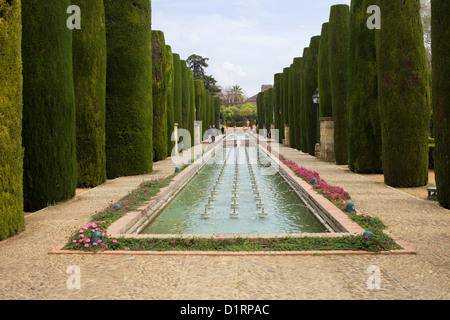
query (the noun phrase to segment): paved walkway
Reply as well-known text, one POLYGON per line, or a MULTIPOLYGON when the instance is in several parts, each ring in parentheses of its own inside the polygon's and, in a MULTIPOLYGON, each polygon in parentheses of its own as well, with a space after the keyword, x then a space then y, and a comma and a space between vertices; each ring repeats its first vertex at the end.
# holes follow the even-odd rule
POLYGON ((281 257, 272 256, 242 257, 162 256, 113 256, 49 255, 48 251, 53 249, 66 239, 71 232, 89 222, 91 214, 106 207, 112 200, 116 202, 143 181, 157 177, 163 177, 173 172, 175 166, 168 160, 155 164, 155 172, 151 175, 117 179, 95 189, 80 194, 68 203, 58 205, 27 216, 25 232, 0 243, 0 299, 18 299, 53 300, 78 299, 163 300, 224 299, 228 300, 265 299, 277 300, 358 299, 400 299, 405 300, 436 299, 449 299, 449 262, 448 257, 450 212, 432 203, 426 202, 367 178, 349 172, 337 166, 322 162, 298 151, 282 147, 280 153, 309 169, 318 171, 328 183, 342 186, 351 194, 358 209, 371 215, 380 217, 389 227, 389 231, 418 251, 418 255, 394 256, 346 256, 318 257, 313 256, 281 257), (81 290, 69 290, 66 285, 68 277, 67 268, 74 265, 81 268, 81 290), (366 272, 370 266, 377 266, 381 271, 381 290, 368 290, 367 283, 369 276, 366 272))

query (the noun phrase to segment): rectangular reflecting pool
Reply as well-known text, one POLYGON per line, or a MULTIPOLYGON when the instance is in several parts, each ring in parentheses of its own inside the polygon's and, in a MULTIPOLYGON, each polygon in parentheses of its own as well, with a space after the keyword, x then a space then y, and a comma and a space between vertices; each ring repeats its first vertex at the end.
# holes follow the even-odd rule
POLYGON ((168 235, 243 234, 279 234, 326 233, 331 232, 319 220, 278 172, 269 173, 271 166, 266 154, 260 151, 256 144, 249 143, 249 136, 232 136, 227 139, 227 148, 220 148, 210 160, 177 195, 143 230, 140 234, 153 235, 168 235))

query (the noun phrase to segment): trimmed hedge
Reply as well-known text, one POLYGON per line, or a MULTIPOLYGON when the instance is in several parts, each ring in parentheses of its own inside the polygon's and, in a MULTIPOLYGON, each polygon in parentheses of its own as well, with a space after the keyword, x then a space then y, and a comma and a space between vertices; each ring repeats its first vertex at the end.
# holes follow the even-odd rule
POLYGON ((21 0, 12 1, 0 0, 0 44, 0 92, 0 191, 0 241, 22 231, 24 226, 23 195, 23 160, 22 137, 22 92, 23 88, 21 44, 22 31, 21 12, 21 0))
POLYGON ((26 211, 37 211, 55 203, 65 201, 75 196, 77 181, 76 139, 76 119, 72 57, 72 31, 67 28, 66 23, 68 16, 65 12, 72 2, 68 0, 53 1, 49 0, 25 0, 22 4, 23 39, 22 44, 23 73, 23 145, 25 149, 24 160, 24 206, 26 211))
POLYGON ((430 108, 430 94, 427 73, 427 67, 419 0, 400 1, 378 0, 377 4, 382 7, 381 16, 383 27, 377 33, 376 40, 378 67, 378 86, 383 150, 382 154, 385 183, 393 187, 416 187, 425 186, 428 182, 428 141, 431 109, 430 108))
POLYGON ((104 0, 106 20, 107 56, 106 130, 107 178, 114 179, 118 177, 140 175, 152 172, 153 168, 153 135, 152 130, 153 122, 152 81, 152 58, 151 45, 152 41, 151 28, 151 4, 149 0, 120 1, 112 0, 104 0))
MULTIPOLYGON (((203 121, 203 110, 204 106, 203 95, 204 88, 203 81, 201 80, 196 80, 194 81, 195 87, 195 96, 196 116, 196 121, 203 121)), ((201 140, 203 139, 203 130, 205 130, 204 125, 203 123, 202 127, 201 134, 202 135, 201 140)))
POLYGON ((335 5, 331 7, 329 23, 329 50, 330 72, 331 86, 335 141, 334 145, 336 164, 341 165, 348 164, 347 129, 347 87, 348 69, 349 31, 349 5, 335 5))
POLYGON ((348 119, 348 159, 350 170, 357 173, 365 173, 374 174, 383 172, 382 165, 382 146, 380 120, 378 102, 378 82, 377 63, 375 41, 375 31, 367 28, 366 23, 367 19, 367 15, 366 11, 369 6, 375 4, 376 0, 353 0, 351 5, 350 22, 350 37, 349 54, 348 77, 348 101, 347 105, 348 119))
POLYGON ((172 139, 172 135, 174 132, 174 122, 175 124, 174 115, 174 72, 173 55, 172 50, 170 46, 166 45, 165 75, 164 73, 167 95, 167 157, 171 157, 173 148, 175 147, 175 143, 172 139))
POLYGON ((289 124, 289 79, 290 69, 291 68, 287 67, 283 69, 283 73, 282 82, 283 80, 282 89, 282 101, 281 112, 280 135, 281 139, 284 139, 284 126, 285 124, 289 124))
POLYGON ((82 13, 82 29, 73 31, 73 74, 75 91, 76 113, 77 143, 78 183, 78 187, 85 188, 91 188, 103 184, 106 180, 106 159, 105 132, 106 110, 106 69, 107 65, 106 30, 104 20, 105 14, 103 0, 96 1, 86 0, 73 0, 72 4, 79 6, 82 13))
POLYGON ((294 143, 291 147, 301 150, 301 133, 300 129, 301 123, 301 101, 302 79, 302 62, 303 58, 299 57, 300 58, 294 58, 293 67, 292 65, 293 74, 292 80, 293 86, 293 113, 294 117, 293 118, 294 124, 292 128, 292 132, 290 132, 294 139, 294 143))
POLYGON ((181 64, 182 86, 182 123, 181 127, 185 129, 188 129, 189 125, 189 110, 191 94, 191 90, 189 82, 189 72, 187 71, 191 69, 189 69, 185 60, 181 60, 181 64))
POLYGON ((154 162, 158 162, 167 158, 167 96, 168 95, 165 77, 166 55, 166 49, 164 33, 162 31, 154 30, 152 32, 152 40, 153 86, 153 147, 154 151, 153 158, 154 162))
POLYGON ((450 8, 450 2, 447 0, 431 0, 432 12, 432 41, 433 63, 432 80, 433 78, 433 109, 434 113, 435 151, 435 167, 436 181, 438 193, 438 199, 441 205, 445 208, 450 209, 450 130, 449 126, 450 120, 450 114, 448 104, 450 100, 450 90, 448 77, 450 72, 449 45, 450 29, 448 15, 450 8))
POLYGON ((311 38, 309 49, 309 52, 305 59, 305 68, 304 70, 305 74, 302 95, 303 103, 305 111, 305 118, 304 120, 306 140, 306 152, 313 156, 315 155, 315 146, 317 142, 317 115, 316 106, 313 102, 312 98, 318 86, 318 59, 320 36, 316 36, 311 38))
POLYGON ((320 102, 319 117, 333 117, 331 87, 329 55, 329 23, 324 23, 322 26, 320 43, 319 46, 318 69, 318 86, 319 90, 320 102))

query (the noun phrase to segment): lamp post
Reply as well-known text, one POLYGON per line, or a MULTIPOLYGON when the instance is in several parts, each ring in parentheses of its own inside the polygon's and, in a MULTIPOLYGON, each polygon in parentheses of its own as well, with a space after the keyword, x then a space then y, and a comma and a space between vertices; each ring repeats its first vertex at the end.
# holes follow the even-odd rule
POLYGON ((316 107, 316 145, 315 152, 317 157, 320 153, 320 149, 319 132, 320 128, 319 119, 319 101, 320 103, 319 94, 319 89, 316 89, 316 90, 312 98, 314 103, 316 107))

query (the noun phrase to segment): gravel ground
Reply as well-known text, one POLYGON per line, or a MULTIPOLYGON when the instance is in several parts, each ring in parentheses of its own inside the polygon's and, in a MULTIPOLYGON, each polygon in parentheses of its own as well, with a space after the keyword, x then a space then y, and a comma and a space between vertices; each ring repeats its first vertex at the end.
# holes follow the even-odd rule
POLYGON ((175 166, 168 160, 157 163, 153 174, 145 176, 121 178, 89 191, 80 190, 74 200, 27 215, 25 231, 0 243, 0 300, 89 300, 96 299, 145 300, 203 300, 207 299, 232 300, 382 300, 447 300, 449 296, 449 262, 448 258, 449 236, 449 210, 442 209, 435 203, 422 200, 402 191, 390 188, 369 178, 349 172, 344 168, 323 162, 295 150, 281 147, 280 152, 288 158, 310 169, 318 171, 329 184, 339 185, 351 194, 357 208, 363 212, 381 218, 389 227, 389 231, 417 251, 418 255, 384 256, 262 256, 250 257, 156 256, 125 256, 49 255, 48 252, 64 242, 72 232, 90 221, 90 217, 95 211, 104 209, 112 200, 117 201, 145 180, 166 176, 174 171, 175 166), (70 266, 77 266, 81 272, 81 288, 72 290, 66 285, 70 275, 66 272, 70 266), (366 271, 373 265, 381 272, 381 287, 370 291, 367 284, 370 275, 366 271))

